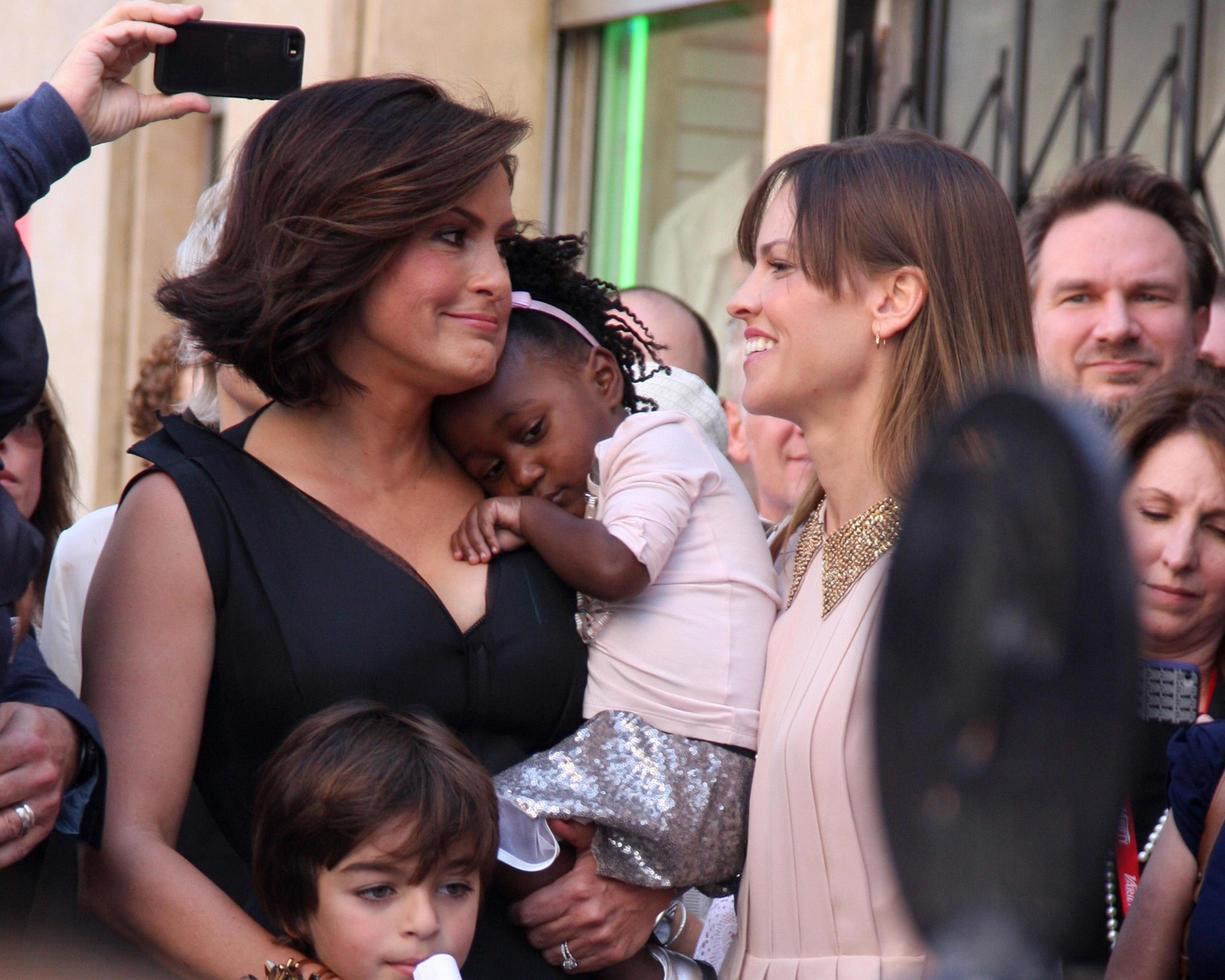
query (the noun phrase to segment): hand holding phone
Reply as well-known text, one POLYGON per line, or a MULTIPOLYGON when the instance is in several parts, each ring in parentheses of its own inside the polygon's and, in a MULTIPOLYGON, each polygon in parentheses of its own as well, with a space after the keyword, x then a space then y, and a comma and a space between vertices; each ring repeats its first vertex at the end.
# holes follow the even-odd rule
POLYGON ((297 27, 205 21, 183 24, 172 43, 157 48, 155 60, 155 86, 166 94, 194 92, 209 96, 261 99, 277 99, 301 87, 305 42, 303 32, 297 27))
POLYGON ((91 145, 115 139, 138 127, 154 121, 181 117, 191 112, 209 112, 208 101, 200 95, 187 91, 170 97, 144 94, 122 81, 155 46, 173 42, 177 30, 203 14, 201 6, 150 2, 144 4, 120 3, 110 9, 73 47, 49 81, 67 103, 82 124, 91 145))

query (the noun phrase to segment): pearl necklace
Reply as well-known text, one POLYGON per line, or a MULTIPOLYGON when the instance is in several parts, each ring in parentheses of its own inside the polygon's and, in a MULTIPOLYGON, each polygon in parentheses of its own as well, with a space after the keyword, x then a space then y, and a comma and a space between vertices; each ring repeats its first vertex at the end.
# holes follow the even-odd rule
MULTIPOLYGON (((1108 858, 1106 870, 1106 934, 1109 945, 1113 949, 1119 930, 1117 876, 1114 858, 1108 858)), ((1170 812, 1168 808, 1161 815, 1138 854, 1139 865, 1146 865, 1154 846, 1168 818, 1170 812)))

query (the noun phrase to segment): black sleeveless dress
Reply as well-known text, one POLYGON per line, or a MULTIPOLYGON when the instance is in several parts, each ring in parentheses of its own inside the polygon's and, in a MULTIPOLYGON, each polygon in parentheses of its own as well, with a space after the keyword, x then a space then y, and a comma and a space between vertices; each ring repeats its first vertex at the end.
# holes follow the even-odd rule
MULTIPOLYGON (((467 631, 460 630, 441 601, 405 561, 242 450, 254 417, 218 436, 174 416, 163 419, 164 428, 130 450, 170 475, 183 497, 196 530, 212 588, 216 618, 215 651, 195 777, 196 785, 225 838, 249 868, 251 856, 252 808, 260 767, 294 726, 311 713, 345 698, 370 698, 396 707, 428 711, 450 727, 493 774, 570 735, 580 722, 587 656, 574 625, 575 596, 529 548, 502 555, 489 565, 485 616, 467 631)), ((486 905, 464 973, 466 978, 557 976, 507 918, 495 895, 486 905)), ((247 909, 258 912, 248 894, 247 909)))

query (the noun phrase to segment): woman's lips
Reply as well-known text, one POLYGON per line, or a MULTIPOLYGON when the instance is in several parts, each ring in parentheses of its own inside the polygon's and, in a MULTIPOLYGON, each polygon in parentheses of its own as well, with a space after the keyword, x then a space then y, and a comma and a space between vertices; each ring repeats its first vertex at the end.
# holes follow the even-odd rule
POLYGON ((446 315, 461 321, 482 332, 495 333, 499 330, 499 320, 496 315, 476 312, 451 311, 446 315))
POLYGON ((1194 591, 1174 586, 1163 585, 1152 583, 1145 583, 1147 589, 1152 593, 1153 597, 1161 605, 1181 606, 1195 602, 1201 598, 1202 594, 1194 591))

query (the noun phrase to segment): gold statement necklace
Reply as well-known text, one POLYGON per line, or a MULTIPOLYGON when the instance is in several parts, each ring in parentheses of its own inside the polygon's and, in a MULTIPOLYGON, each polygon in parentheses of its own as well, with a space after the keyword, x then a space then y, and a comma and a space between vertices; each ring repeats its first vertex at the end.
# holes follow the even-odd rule
POLYGON ((822 619, 826 617, 850 589, 875 562, 893 547, 901 530, 901 509, 894 497, 885 497, 871 508, 840 527, 833 535, 825 535, 825 501, 823 497, 802 526, 797 542, 787 606, 792 604, 807 571, 818 551, 822 552, 822 619))

